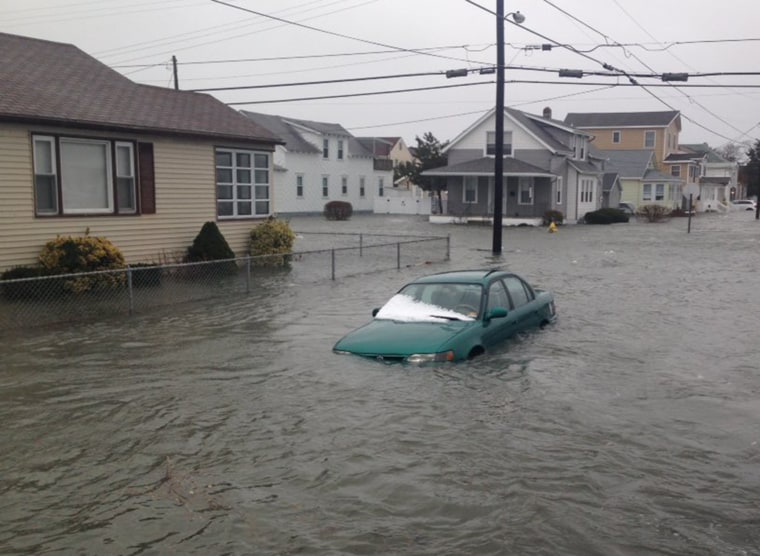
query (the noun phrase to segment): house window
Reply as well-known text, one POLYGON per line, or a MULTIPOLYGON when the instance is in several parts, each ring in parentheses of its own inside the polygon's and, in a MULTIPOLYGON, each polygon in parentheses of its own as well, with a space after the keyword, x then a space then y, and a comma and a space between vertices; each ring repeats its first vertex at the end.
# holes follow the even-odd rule
POLYGON ((520 177, 518 187, 519 189, 518 204, 523 205, 533 205, 533 191, 532 182, 531 178, 527 177, 520 177))
POLYGON ((463 179, 463 203, 470 204, 477 203, 477 186, 478 180, 476 176, 465 176, 463 179))
POLYGON ((348 177, 346 176, 342 176, 341 179, 341 192, 344 196, 348 194, 348 177))
POLYGON ((646 130, 644 137, 644 148, 655 148, 655 130, 646 130))
POLYGON ((655 187, 655 199, 656 201, 660 201, 664 200, 664 184, 660 183, 658 183, 655 187))
POLYGON ((562 197, 563 179, 562 177, 558 177, 555 183, 556 190, 555 195, 555 202, 558 206, 562 204, 562 197))
POLYGON ((326 199, 329 195, 329 176, 322 176, 322 197, 326 199))
POLYGON ((645 201, 651 201, 652 199, 652 184, 645 183, 643 186, 642 195, 642 200, 645 201))
POLYGON ((672 165, 671 168, 671 175, 674 177, 680 177, 681 173, 681 169, 680 165, 672 165))
POLYGON ((216 152, 217 210, 218 218, 245 218, 270 214, 270 183, 269 154, 245 150, 218 148, 216 152))
POLYGON ((329 139, 325 138, 323 140, 322 153, 323 159, 328 159, 329 157, 329 139))
POLYGON ((36 135, 32 139, 33 153, 35 211, 36 215, 79 214, 135 214, 137 210, 137 181, 134 143, 101 139, 77 138, 36 135))
POLYGON ((361 198, 365 197, 366 190, 365 185, 366 181, 365 176, 360 176, 359 179, 359 194, 361 198))
POLYGON ((617 144, 621 143, 621 131, 613 131, 612 134, 612 142, 613 144, 617 144))
POLYGON ((590 179, 581 179, 580 202, 585 203, 592 203, 594 199, 594 181, 590 179))
MULTIPOLYGON (((512 131, 504 131, 503 136, 503 156, 512 156, 512 131)), ((495 131, 487 131, 487 139, 486 154, 491 156, 495 155, 496 137, 495 131)))
POLYGON ((296 176, 296 193, 297 197, 301 198, 303 197, 304 189, 303 191, 304 176, 300 174, 296 176))
POLYGON ((378 196, 383 198, 384 194, 384 178, 382 177, 378 177, 378 196))
POLYGON ((344 158, 344 141, 342 140, 338 140, 337 143, 337 159, 339 160, 343 160, 344 158))

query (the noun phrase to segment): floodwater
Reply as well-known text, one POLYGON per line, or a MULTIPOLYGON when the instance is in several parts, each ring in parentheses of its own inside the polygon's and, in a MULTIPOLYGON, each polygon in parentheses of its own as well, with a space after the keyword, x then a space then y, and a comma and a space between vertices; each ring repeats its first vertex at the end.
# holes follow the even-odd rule
POLYGON ((601 226, 564 226, 555 235, 536 228, 505 228, 503 257, 492 258, 490 226, 433 226, 418 218, 356 216, 345 224, 305 218, 291 220, 294 229, 451 234, 451 261, 301 285, 282 277, 262 283, 248 296, 157 309, 134 317, 5 333, 0 349, 0 554, 274 554, 760 555, 760 225, 751 213, 696 216, 689 235, 686 220, 601 226), (417 368, 335 355, 330 347, 411 278, 427 272, 502 265, 556 294, 558 323, 521 337, 472 362, 417 368))

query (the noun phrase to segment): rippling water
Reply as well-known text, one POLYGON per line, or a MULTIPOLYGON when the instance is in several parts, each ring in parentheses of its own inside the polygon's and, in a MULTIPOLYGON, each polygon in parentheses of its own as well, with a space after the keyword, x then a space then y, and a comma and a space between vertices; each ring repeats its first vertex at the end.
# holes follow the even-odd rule
MULTIPOLYGON (((492 258, 490 227, 432 226, 415 218, 354 217, 344 228, 452 235, 452 258, 446 263, 308 284, 271 280, 241 299, 162 308, 130 319, 15 332, 3 338, 0 359, 0 554, 600 554, 760 554, 760 441, 759 316, 760 225, 748 213, 696 217, 687 235, 685 219, 657 225, 569 226, 550 236, 543 229, 505 228, 503 257, 492 258), (555 293, 560 317, 555 326, 520 337, 476 361, 430 368, 391 365, 331 354, 331 345, 410 279, 427 272, 502 264, 555 293)), ((295 229, 326 229, 325 221, 304 218, 291 221, 295 229)))

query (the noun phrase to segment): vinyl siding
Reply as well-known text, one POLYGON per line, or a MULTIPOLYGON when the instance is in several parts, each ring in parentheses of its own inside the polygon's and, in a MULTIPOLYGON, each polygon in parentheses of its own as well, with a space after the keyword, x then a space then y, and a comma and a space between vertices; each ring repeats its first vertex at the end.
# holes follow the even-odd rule
MULTIPOLYGON (((205 221, 216 221, 214 145, 207 141, 138 136, 130 137, 120 134, 118 138, 150 142, 154 144, 156 214, 129 216, 36 217, 34 213, 31 131, 23 126, 0 124, 0 271, 13 266, 34 264, 44 244, 58 235, 83 235, 89 230, 89 235, 107 237, 122 251, 128 263, 145 262, 179 262, 205 221)), ((244 255, 248 245, 248 232, 258 221, 219 221, 219 226, 235 254, 244 255)), ((83 132, 79 130, 70 135, 97 137, 104 134, 83 132)), ((66 130, 55 130, 60 134, 67 134, 66 130)))

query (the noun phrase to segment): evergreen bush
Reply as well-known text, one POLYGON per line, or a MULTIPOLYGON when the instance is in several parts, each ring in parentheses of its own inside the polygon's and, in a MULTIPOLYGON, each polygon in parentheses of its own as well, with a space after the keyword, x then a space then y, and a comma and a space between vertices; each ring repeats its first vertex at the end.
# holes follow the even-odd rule
POLYGON ((561 210, 549 210, 545 211, 543 219, 543 224, 548 225, 552 222, 558 225, 562 224, 564 220, 564 215, 561 210))
MULTIPOLYGON (((40 264, 52 274, 61 274, 84 273, 112 270, 120 270, 125 268, 125 260, 120 250, 106 238, 85 235, 76 237, 72 236, 59 236, 45 244, 39 257, 40 264)), ((76 293, 80 293, 98 288, 106 288, 119 287, 125 283, 125 274, 121 272, 116 272, 66 279, 63 283, 64 290, 76 293)))
POLYGON ((205 223, 189 248, 187 254, 187 261, 192 262, 210 261, 217 260, 234 259, 235 255, 215 222, 211 221, 205 223))
POLYGON ((324 216, 329 220, 348 220, 352 215, 353 208, 350 202, 335 200, 337 201, 331 201, 325 204, 324 209, 324 216))
POLYGON ((602 208, 594 211, 586 213, 583 220, 588 224, 601 224, 624 223, 629 222, 629 216, 621 210, 617 208, 602 208))
MULTIPOLYGON (((62 282, 59 280, 47 279, 45 280, 32 280, 20 282, 2 284, 2 293, 5 298, 11 300, 29 300, 60 295, 62 282)), ((34 266, 19 266, 8 269, 0 274, 0 281, 5 281, 36 278, 43 278, 54 275, 53 272, 39 265, 34 266)))
POLYGON ((251 256, 258 257, 254 262, 261 265, 278 266, 285 264, 290 257, 284 256, 291 253, 295 238, 295 234, 287 222, 271 217, 253 228, 250 233, 249 252, 251 256), (277 255, 270 257, 261 257, 265 255, 277 255))

